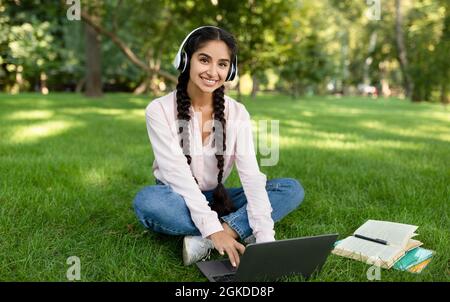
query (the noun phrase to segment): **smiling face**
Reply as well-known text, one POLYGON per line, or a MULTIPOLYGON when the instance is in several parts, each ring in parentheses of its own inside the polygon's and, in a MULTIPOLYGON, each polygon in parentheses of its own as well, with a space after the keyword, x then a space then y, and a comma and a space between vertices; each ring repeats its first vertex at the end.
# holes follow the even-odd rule
POLYGON ((206 43, 194 52, 190 60, 190 73, 189 84, 195 87, 204 93, 211 93, 225 82, 229 70, 231 65, 230 53, 226 43, 220 40, 214 40, 206 43))

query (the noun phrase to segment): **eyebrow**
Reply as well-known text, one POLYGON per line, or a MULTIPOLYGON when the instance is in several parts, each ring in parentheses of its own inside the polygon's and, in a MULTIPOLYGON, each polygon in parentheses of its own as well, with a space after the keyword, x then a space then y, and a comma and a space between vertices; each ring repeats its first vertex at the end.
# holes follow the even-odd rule
MULTIPOLYGON (((199 56, 202 56, 200 55, 206 56, 206 57, 211 59, 211 56, 205 53, 199 53, 198 57, 199 56)), ((219 61, 223 61, 230 62, 230 60, 228 59, 219 59, 219 61)))

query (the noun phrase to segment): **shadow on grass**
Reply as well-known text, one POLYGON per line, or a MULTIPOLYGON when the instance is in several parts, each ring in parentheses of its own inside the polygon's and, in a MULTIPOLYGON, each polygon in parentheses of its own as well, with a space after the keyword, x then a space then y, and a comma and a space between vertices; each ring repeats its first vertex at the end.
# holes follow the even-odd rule
MULTIPOLYGON (((16 231, 4 238, 5 246, 15 246, 16 257, 27 257, 30 247, 24 237, 32 243, 41 238, 34 255, 35 259, 42 259, 55 252, 60 258, 77 253, 98 267, 87 271, 91 279, 183 281, 204 280, 195 267, 183 267, 181 259, 182 238, 148 232, 137 222, 132 207, 133 196, 144 186, 155 184, 151 169, 153 157, 147 134, 143 112, 148 102, 144 99, 121 96, 96 102, 80 98, 61 100, 59 95, 40 102, 38 97, 32 96, 22 102, 19 97, 11 101, 0 101, 0 122, 3 131, 9 135, 19 127, 27 127, 51 121, 68 121, 77 126, 63 128, 57 133, 32 139, 25 138, 17 143, 3 141, 0 147, 2 166, 0 176, 4 180, 0 200, 3 204, 1 225, 9 227, 14 223, 16 231), (18 111, 28 112, 36 109, 36 116, 23 114, 14 114, 18 111), (52 242, 51 251, 46 247, 47 241, 52 242), (123 272, 116 272, 117 267, 123 267, 123 272)), ((379 129, 361 128, 361 123, 372 121, 377 115, 369 111, 379 107, 375 104, 365 105, 363 111, 342 116, 333 112, 338 104, 293 103, 295 110, 289 110, 290 103, 283 101, 287 109, 255 109, 255 117, 266 113, 272 118, 281 120, 281 135, 295 138, 300 144, 281 146, 279 163, 273 167, 260 167, 268 177, 294 177, 301 180, 307 195, 301 207, 276 224, 278 239, 327 233, 338 232, 344 237, 352 232, 368 218, 399 221, 414 224, 420 222, 425 235, 429 235, 427 243, 440 253, 445 254, 445 244, 430 234, 447 234, 440 227, 448 224, 448 217, 437 218, 437 213, 447 212, 445 164, 448 160, 448 142, 422 133, 417 136, 402 135, 379 129), (333 139, 361 144, 357 149, 318 147, 316 143, 327 139, 328 135, 333 139), (381 141, 397 142, 398 146, 379 144, 376 149, 366 142, 381 141), (301 115, 302 110, 311 111, 310 117, 301 115), (404 147, 408 142, 418 148, 404 147)), ((422 122, 407 115, 396 119, 391 109, 387 119, 382 115, 377 121, 388 126, 417 128, 422 122)), ((339 280, 342 270, 337 267, 341 262, 334 260, 326 267, 330 271, 339 270, 337 274, 328 274, 329 280, 339 280)), ((361 272, 352 270, 344 277, 359 280, 361 272)), ((357 110, 359 103, 343 102, 342 107, 357 110)), ((33 269, 30 263, 26 268, 46 272, 45 261, 33 269)), ((432 125, 449 128, 445 121, 433 120, 432 125)), ((43 279, 51 279, 55 270, 49 270, 43 279)), ((399 114, 406 110, 403 105, 393 109, 399 114)), ((12 269, 7 278, 14 274, 12 269)))

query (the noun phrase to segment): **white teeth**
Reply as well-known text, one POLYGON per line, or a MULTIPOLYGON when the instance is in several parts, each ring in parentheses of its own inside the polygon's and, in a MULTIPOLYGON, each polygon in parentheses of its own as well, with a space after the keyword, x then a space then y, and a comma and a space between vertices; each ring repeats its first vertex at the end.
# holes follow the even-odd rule
POLYGON ((217 82, 214 80, 207 80, 209 79, 201 78, 204 80, 209 83, 212 83, 210 84, 217 82))

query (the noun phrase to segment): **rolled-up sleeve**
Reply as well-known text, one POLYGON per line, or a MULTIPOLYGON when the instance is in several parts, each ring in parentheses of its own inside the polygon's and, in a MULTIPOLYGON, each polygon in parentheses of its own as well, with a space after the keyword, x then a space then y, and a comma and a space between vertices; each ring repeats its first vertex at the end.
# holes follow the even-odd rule
POLYGON ((211 210, 205 197, 196 183, 193 177, 189 166, 177 139, 171 134, 171 127, 166 119, 160 103, 156 102, 151 102, 146 109, 146 122, 148 134, 157 163, 161 173, 172 189, 183 197, 190 212, 193 221, 195 225, 199 230, 204 239, 208 236, 223 229, 216 212, 211 210))
POLYGON ((242 106, 242 114, 238 130, 235 154, 236 158, 235 160, 236 166, 247 200, 247 207, 249 223, 257 242, 275 241, 274 223, 271 215, 272 209, 266 189, 266 175, 261 172, 258 165, 254 146, 251 121, 248 111, 242 106))

